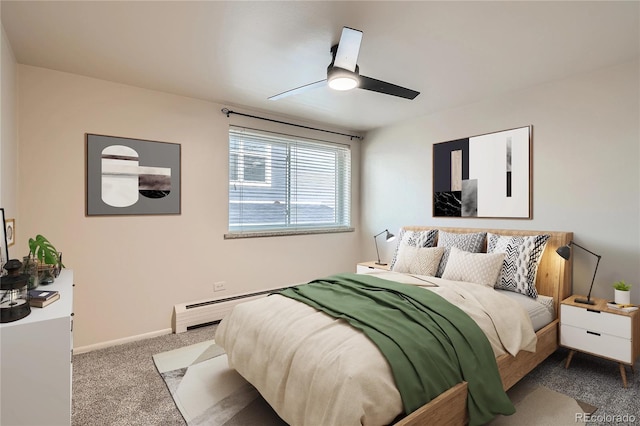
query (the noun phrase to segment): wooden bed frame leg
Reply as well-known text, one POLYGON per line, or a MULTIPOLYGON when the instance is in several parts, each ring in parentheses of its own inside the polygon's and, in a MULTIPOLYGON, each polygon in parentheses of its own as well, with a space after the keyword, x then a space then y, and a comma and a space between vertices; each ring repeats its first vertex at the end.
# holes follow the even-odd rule
POLYGON ((627 388, 627 383, 626 372, 624 364, 620 363, 619 362, 619 367, 622 379, 624 389, 625 388, 627 388))
POLYGON ((568 355, 565 365, 565 369, 568 369, 572 360, 573 356, 574 356, 575 352, 574 350, 571 350, 568 355))

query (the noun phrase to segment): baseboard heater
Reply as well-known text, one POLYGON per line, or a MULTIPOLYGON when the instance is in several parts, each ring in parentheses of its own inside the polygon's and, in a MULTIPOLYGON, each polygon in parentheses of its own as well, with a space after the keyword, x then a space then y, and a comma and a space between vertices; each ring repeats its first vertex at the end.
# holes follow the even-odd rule
POLYGON ((175 305, 173 314, 172 323, 173 333, 181 333, 196 328, 217 323, 221 321, 232 309, 237 304, 243 302, 264 297, 271 293, 288 288, 286 287, 279 288, 244 294, 224 298, 207 300, 175 305))

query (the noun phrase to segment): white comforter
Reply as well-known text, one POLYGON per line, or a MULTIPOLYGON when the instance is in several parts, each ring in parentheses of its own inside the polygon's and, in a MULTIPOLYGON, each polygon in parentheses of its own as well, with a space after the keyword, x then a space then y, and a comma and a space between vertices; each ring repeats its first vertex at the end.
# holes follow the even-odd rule
MULTIPOLYGON (((336 319, 305 304, 279 295, 271 296, 237 305, 218 327, 214 340, 227 351, 230 367, 235 369, 256 388, 281 417, 289 424, 314 426, 383 425, 391 423, 403 410, 403 405, 388 363, 377 347, 362 333, 341 320, 336 319)), ((422 286, 438 294, 459 307, 475 320, 487 336, 497 356, 507 352, 515 356, 519 350, 535 351, 536 339, 529 317, 517 303, 489 288, 480 285, 450 281, 432 277, 413 276, 391 272, 374 273, 381 278, 422 286)))

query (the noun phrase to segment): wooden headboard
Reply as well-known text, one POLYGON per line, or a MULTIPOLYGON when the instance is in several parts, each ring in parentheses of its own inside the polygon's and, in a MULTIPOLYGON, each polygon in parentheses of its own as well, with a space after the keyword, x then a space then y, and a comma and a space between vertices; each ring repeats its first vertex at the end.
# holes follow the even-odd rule
MULTIPOLYGON (((539 265, 536 280, 536 287, 539 294, 553 297, 556 310, 558 312, 559 302, 571 295, 572 281, 572 258, 565 260, 556 253, 556 249, 569 243, 573 238, 573 232, 545 231, 535 231, 500 229, 462 228, 423 226, 404 226, 403 229, 415 231, 435 229, 452 233, 464 233, 485 232, 502 235, 527 236, 546 234, 551 235, 548 241, 539 265)), ((486 238, 485 245, 484 251, 486 251, 486 238)))

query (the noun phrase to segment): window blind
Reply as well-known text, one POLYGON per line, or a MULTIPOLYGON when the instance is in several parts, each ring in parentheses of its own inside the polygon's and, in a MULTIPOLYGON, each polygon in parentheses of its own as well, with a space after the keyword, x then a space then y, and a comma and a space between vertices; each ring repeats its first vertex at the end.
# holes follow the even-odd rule
POLYGON ((340 145, 250 129, 230 127, 229 134, 229 233, 249 233, 259 231, 303 231, 348 228, 350 224, 351 186, 351 169, 350 146, 340 145))
POLYGON ((265 231, 305 231, 349 228, 351 223, 351 151, 349 146, 330 143, 250 129, 230 127, 229 132, 229 232, 237 234, 265 231))

